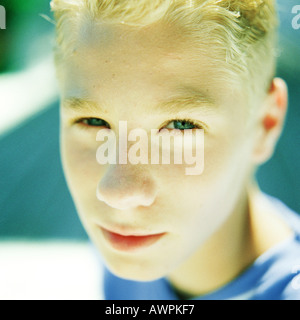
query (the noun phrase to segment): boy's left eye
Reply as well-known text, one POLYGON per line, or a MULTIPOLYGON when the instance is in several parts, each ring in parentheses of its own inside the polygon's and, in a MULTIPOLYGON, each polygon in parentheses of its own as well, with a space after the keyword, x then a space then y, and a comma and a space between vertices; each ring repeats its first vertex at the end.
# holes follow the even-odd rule
POLYGON ((198 126, 191 121, 185 120, 173 120, 165 127, 168 129, 172 129, 185 130, 199 128, 199 126, 198 126))

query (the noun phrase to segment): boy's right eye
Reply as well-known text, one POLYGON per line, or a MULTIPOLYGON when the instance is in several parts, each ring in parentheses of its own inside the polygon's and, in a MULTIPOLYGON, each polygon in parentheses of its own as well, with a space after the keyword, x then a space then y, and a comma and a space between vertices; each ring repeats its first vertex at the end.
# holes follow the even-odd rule
POLYGON ((76 122, 85 126, 94 127, 106 127, 110 129, 110 126, 105 120, 97 118, 85 118, 77 121, 76 122))

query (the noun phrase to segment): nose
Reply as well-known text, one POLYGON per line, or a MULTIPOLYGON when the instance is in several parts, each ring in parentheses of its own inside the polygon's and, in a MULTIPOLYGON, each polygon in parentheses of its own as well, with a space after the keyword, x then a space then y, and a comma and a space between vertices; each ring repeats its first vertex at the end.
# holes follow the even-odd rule
POLYGON ((121 165, 111 165, 106 173, 99 182, 97 189, 97 198, 111 207, 120 210, 126 210, 142 206, 146 207, 152 205, 156 197, 156 193, 154 181, 145 174, 145 173, 127 168, 131 165, 121 165))

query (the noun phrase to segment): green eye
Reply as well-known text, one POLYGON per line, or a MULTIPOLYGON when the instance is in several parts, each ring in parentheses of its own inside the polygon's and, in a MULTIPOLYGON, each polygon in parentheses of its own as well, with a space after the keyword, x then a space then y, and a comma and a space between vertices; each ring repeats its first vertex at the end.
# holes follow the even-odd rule
POLYGON ((94 127, 100 127, 104 126, 108 128, 110 128, 109 124, 104 120, 96 118, 85 118, 87 119, 83 119, 78 122, 80 122, 84 125, 94 127))
POLYGON ((174 120, 168 124, 166 128, 168 129, 172 129, 185 130, 198 128, 200 127, 196 125, 192 122, 187 120, 174 120))

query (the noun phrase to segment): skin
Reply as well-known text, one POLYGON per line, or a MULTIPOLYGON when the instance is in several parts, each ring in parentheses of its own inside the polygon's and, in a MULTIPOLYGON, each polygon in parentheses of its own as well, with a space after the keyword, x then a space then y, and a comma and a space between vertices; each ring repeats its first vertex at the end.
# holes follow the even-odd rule
POLYGON ((72 48, 73 54, 58 64, 62 99, 61 116, 61 155, 66 178, 82 223, 112 272, 121 277, 128 279, 147 281, 167 276, 175 289, 182 297, 193 297, 216 289, 234 278, 253 262, 263 252, 290 236, 291 232, 280 219, 274 219, 275 210, 260 192, 253 179, 255 168, 271 156, 282 129, 286 108, 286 88, 283 80, 275 79, 253 118, 249 119, 243 92, 238 88, 218 80, 217 68, 211 69, 213 58, 204 57, 172 28, 157 24, 141 29, 120 25, 96 24, 86 21, 85 27, 75 40, 72 48), (128 130, 142 128, 150 134, 150 130, 164 128, 175 119, 191 119, 205 130, 205 170, 200 176, 186 176, 185 165, 131 165, 98 165, 95 154, 100 143, 96 141, 96 135, 100 127, 88 125, 77 120, 88 118, 104 119, 119 139, 118 123, 124 120, 128 120, 128 130), (153 107, 160 103, 180 94, 180 87, 195 87, 211 99, 212 105, 200 104, 198 111, 182 110, 175 112, 153 112, 153 107), (159 241, 148 247, 125 251, 115 249, 105 239, 100 227, 122 234, 132 235, 166 233, 159 241), (66 100, 72 98, 86 100, 97 107, 92 110, 85 108, 66 108, 66 100))

